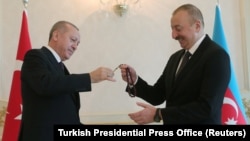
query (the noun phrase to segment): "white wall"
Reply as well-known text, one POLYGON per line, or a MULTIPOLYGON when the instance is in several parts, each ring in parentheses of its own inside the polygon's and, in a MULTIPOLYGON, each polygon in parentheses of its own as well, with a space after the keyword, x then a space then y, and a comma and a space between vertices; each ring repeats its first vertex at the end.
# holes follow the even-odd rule
MULTIPOLYGON (((2 37, 3 33, 3 24, 2 19, 3 21, 3 15, 2 4, 0 4, 0 10, 1 8, 0 13, 0 76, 3 76, 4 73, 2 73, 3 69, 2 71, 3 65, 2 65, 3 63, 3 35, 2 37)), ((2 85, 3 81, 3 77, 0 77, 0 94, 2 98, 3 91, 4 93, 3 88, 4 86, 2 85)))
MULTIPOLYGON (((172 53, 180 48, 178 43, 171 38, 170 18, 173 10, 182 4, 187 3, 192 3, 199 7, 203 13, 205 21, 205 30, 212 38, 215 10, 215 6, 218 0, 180 0, 176 1, 156 0, 141 0, 140 7, 132 7, 125 17, 119 17, 115 15, 109 7, 105 7, 100 4, 99 0, 35 0, 30 0, 28 7, 29 30, 32 44, 32 48, 39 48, 43 45, 47 45, 49 30, 54 23, 59 20, 67 20, 73 22, 80 28, 81 38, 81 44, 76 52, 66 64, 71 73, 77 73, 88 72, 100 66, 104 66, 113 68, 122 63, 127 63, 135 67, 137 71, 148 83, 153 84, 159 77, 169 57, 172 53)), ((90 123, 95 122, 130 122, 126 114, 140 109, 134 103, 141 99, 135 98, 130 98, 124 91, 126 83, 121 80, 119 71, 117 71, 115 76, 117 83, 107 82, 93 84, 93 91, 89 92, 81 93, 82 108, 81 112, 84 122, 90 123), (101 117, 108 117, 104 119, 101 117)), ((22 0, 15 1, 0 1, 0 38, 0 70, 1 74, 0 81, 0 99, 8 101, 12 78, 12 74, 15 67, 15 60, 20 30, 23 7, 22 0)), ((249 94, 249 84, 246 76, 248 73, 247 59, 245 51, 247 40, 243 40, 246 36, 242 22, 241 4, 247 1, 220 0, 222 18, 233 65, 234 65, 240 88, 246 95, 249 94)))

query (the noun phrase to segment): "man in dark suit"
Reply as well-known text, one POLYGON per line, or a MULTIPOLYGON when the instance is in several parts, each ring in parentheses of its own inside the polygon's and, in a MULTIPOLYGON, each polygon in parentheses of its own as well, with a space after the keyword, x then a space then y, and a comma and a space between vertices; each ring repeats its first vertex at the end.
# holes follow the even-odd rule
POLYGON ((182 49, 171 55, 167 64, 162 74, 154 85, 150 85, 135 73, 137 72, 131 66, 124 64, 120 66, 122 77, 128 84, 126 91, 130 92, 130 95, 139 97, 150 103, 150 104, 140 102, 136 103, 144 109, 137 112, 129 114, 130 118, 139 124, 146 124, 163 120, 163 124, 221 124, 221 110, 223 103, 224 94, 229 83, 231 70, 230 69, 230 58, 226 51, 221 47, 210 39, 208 35, 204 33, 204 23, 201 11, 193 5, 189 4, 185 4, 176 9, 173 13, 171 19, 172 37, 179 42, 182 49), (185 66, 181 68, 181 63, 184 62, 184 54, 187 52, 191 53, 185 66), (162 104, 162 103, 166 102, 165 108, 157 108, 153 106, 162 104), (128 71, 130 71, 131 76, 127 76, 128 71))
POLYGON ((21 82, 23 106, 22 119, 19 137, 19 141, 53 141, 53 127, 57 124, 82 124, 79 117, 80 101, 79 92, 91 91, 91 83, 96 83, 104 80, 115 81, 113 78, 113 72, 111 69, 104 67, 100 67, 90 73, 74 74, 70 74, 66 67, 61 62, 69 59, 77 48, 80 42, 80 38, 79 29, 71 23, 67 21, 60 21, 55 23, 50 32, 48 46, 44 46, 39 49, 33 49, 28 51, 25 56, 21 71, 21 82))

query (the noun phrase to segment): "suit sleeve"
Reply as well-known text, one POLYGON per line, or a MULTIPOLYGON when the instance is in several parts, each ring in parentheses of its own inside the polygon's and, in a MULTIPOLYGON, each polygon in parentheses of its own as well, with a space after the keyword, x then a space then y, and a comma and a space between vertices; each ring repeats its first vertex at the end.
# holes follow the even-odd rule
POLYGON ((91 91, 91 86, 90 75, 87 73, 79 74, 75 74, 65 75, 57 70, 55 66, 57 64, 54 64, 42 53, 38 50, 31 50, 26 53, 22 67, 21 73, 22 85, 29 85, 34 92, 42 96, 52 96, 62 94, 66 94, 70 93, 79 92, 91 91))

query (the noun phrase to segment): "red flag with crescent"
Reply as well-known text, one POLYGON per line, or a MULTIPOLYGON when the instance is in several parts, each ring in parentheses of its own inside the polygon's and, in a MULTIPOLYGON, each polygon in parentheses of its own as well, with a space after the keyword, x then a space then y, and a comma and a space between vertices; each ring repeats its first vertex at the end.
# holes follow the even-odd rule
POLYGON ((18 139, 19 131, 21 120, 22 109, 21 88, 21 81, 20 76, 21 72, 20 72, 25 53, 30 49, 31 49, 31 44, 29 35, 28 26, 27 14, 25 10, 23 11, 22 20, 21 31, 20 33, 18 49, 16 57, 16 69, 13 74, 12 82, 7 109, 7 110, 3 132, 2 141, 17 141, 18 139))

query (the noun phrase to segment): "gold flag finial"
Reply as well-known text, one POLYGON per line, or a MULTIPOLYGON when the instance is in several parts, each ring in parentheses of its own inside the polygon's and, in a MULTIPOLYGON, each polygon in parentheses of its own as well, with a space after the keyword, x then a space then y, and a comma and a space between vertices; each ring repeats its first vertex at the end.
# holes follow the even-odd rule
POLYGON ((23 0, 24 7, 27 9, 28 4, 28 0, 23 0))

